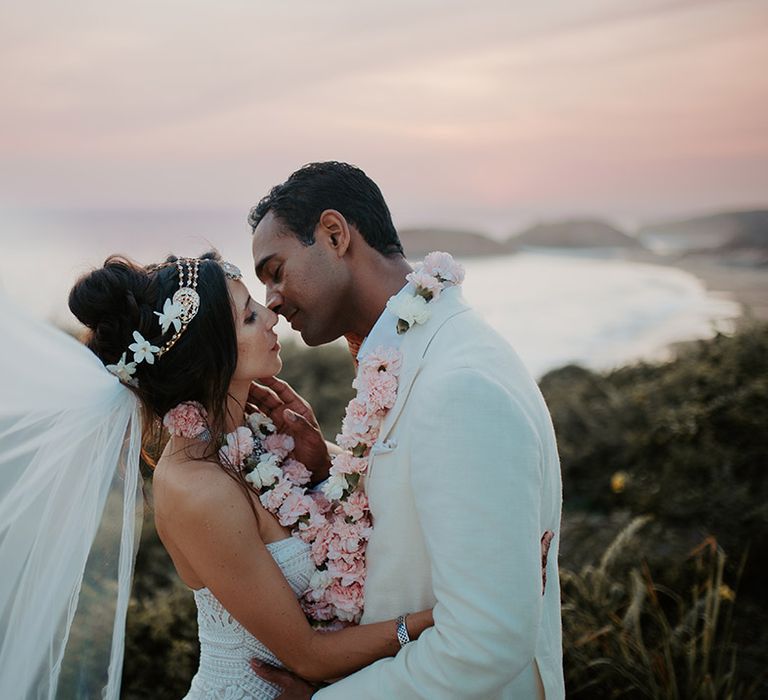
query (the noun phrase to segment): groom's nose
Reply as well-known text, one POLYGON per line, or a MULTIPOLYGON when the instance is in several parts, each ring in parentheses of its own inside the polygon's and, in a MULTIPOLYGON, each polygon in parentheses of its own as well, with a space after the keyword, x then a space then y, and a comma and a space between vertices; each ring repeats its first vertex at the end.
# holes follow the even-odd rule
POLYGON ((283 304, 283 298, 277 291, 268 289, 265 302, 265 306, 277 314, 279 314, 281 308, 283 304))
POLYGON ((267 309, 267 314, 266 325, 267 329, 271 331, 277 323, 278 317, 276 313, 269 309, 267 309))

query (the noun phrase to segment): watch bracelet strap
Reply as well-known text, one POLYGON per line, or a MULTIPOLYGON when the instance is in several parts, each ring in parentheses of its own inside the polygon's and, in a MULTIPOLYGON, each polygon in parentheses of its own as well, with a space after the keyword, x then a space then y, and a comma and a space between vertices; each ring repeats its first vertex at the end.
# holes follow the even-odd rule
POLYGON ((409 635, 405 621, 407 617, 407 614, 399 616, 396 620, 396 626, 397 638, 401 648, 412 641, 409 635))

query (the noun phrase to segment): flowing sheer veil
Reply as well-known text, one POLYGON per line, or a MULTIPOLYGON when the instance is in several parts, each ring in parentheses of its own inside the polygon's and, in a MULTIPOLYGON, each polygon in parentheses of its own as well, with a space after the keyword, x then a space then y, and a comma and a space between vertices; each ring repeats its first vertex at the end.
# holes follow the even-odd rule
POLYGON ((96 356, 72 337, 46 324, 27 317, 0 291, 0 698, 118 698, 124 647, 125 622, 141 519, 139 464, 141 426, 138 402, 132 392, 106 371, 96 356))

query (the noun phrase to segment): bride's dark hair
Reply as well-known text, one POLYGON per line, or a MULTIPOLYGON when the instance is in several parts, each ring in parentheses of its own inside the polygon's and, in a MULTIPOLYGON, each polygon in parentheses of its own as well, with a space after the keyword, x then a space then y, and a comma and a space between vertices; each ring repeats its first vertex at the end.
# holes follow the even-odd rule
MULTIPOLYGON (((160 421, 166 412, 183 401, 199 401, 208 411, 209 430, 211 434, 210 451, 213 456, 225 431, 228 388, 237 364, 237 338, 231 298, 217 251, 210 251, 200 257, 197 290, 201 300, 199 310, 176 344, 153 364, 139 363, 136 371, 137 387, 131 387, 141 401, 145 419, 145 452, 157 453, 161 434, 160 421)), ((69 309, 89 330, 85 343, 104 364, 115 364, 125 352, 128 360, 132 359, 128 346, 134 341, 132 332, 136 331, 159 348, 174 334, 173 326, 163 334, 156 313, 162 311, 163 304, 180 287, 177 265, 141 266, 125 257, 115 255, 108 258, 102 267, 82 276, 69 293, 69 309)), ((170 255, 165 263, 173 263, 178 259, 170 255)))

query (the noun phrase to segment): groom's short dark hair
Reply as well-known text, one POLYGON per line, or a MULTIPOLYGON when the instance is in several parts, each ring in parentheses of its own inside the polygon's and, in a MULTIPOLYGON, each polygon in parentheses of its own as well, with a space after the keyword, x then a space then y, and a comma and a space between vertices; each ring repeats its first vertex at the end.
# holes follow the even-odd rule
POLYGON ((337 210, 357 229, 369 245, 384 255, 403 255, 403 249, 386 203, 378 186, 360 169, 344 162, 328 161, 307 164, 295 172, 283 183, 275 186, 250 212, 248 221, 253 230, 270 210, 304 245, 312 245, 315 241, 314 231, 322 212, 328 209, 337 210))

